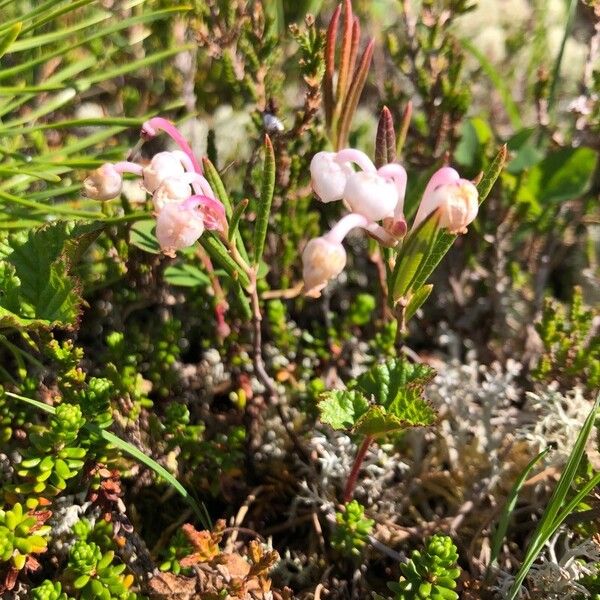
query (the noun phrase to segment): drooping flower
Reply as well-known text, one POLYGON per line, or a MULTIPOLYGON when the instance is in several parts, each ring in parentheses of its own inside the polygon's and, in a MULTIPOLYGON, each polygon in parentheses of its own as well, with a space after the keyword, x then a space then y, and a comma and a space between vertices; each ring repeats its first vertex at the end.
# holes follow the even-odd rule
POLYGON ((90 173, 83 183, 84 192, 87 197, 96 200, 107 200, 115 198, 120 195, 123 183, 122 176, 115 168, 113 164, 106 163, 90 173))
POLYGON ((318 152, 311 161, 311 180, 313 189, 322 202, 342 200, 352 212, 343 217, 327 234, 309 241, 303 253, 304 294, 317 297, 329 281, 340 274, 346 264, 346 253, 342 245, 343 238, 354 228, 361 228, 384 245, 393 247, 406 232, 406 223, 403 213, 407 176, 403 167, 396 163, 385 165, 378 170, 366 154, 353 148, 347 148, 336 152, 318 152), (355 164, 359 170, 355 171, 350 164, 355 164), (377 222, 383 220, 383 227, 377 222))
POLYGON ((302 253, 303 267, 303 274, 305 295, 313 297, 319 297, 321 292, 330 280, 338 276, 343 270, 346 264, 346 252, 341 242, 333 241, 328 240, 326 236, 310 239, 302 253))
POLYGON ((160 152, 153 156, 149 164, 143 170, 143 180, 145 189, 150 193, 154 193, 164 180, 168 178, 175 179, 182 176, 185 171, 184 167, 180 159, 175 153, 166 151, 160 152))
MULTIPOLYGON (((159 130, 165 131, 180 146, 180 150, 158 152, 145 167, 129 160, 113 164, 108 163, 91 173, 84 182, 84 189, 90 198, 105 200, 117 197, 121 193, 123 173, 131 173, 141 178, 143 188, 152 195, 156 219, 156 236, 163 252, 172 257, 176 251, 194 244, 206 229, 218 230, 224 232, 228 229, 223 205, 216 197, 188 143, 174 125, 165 119, 156 117, 144 123, 141 134, 142 142, 155 136, 159 130)), ((139 145, 131 152, 134 156, 139 149, 139 145)))
POLYGON ((165 204, 158 214, 156 222, 156 236, 163 252, 168 256, 174 257, 176 251, 190 246, 196 242, 201 236, 205 229, 204 219, 202 214, 194 206, 185 206, 185 202, 178 203, 174 202, 165 204))
POLYGON ((337 153, 323 151, 315 154, 310 165, 311 181, 313 189, 318 197, 322 202, 327 203, 342 199, 347 179, 353 172, 350 166, 346 163, 337 160, 337 153))
POLYGON ((439 225, 453 234, 466 233, 468 225, 476 218, 478 211, 478 191, 473 183, 460 177, 457 171, 449 167, 443 167, 432 176, 425 190, 412 227, 417 228, 432 212, 439 210, 439 225))

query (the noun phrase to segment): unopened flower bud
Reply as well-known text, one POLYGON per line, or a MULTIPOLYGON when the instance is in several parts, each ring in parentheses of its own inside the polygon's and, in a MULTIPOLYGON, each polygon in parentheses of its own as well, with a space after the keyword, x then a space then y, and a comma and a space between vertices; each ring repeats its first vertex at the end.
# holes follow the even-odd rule
POLYGON ((123 183, 122 176, 111 163, 106 163, 90 173, 83 183, 84 192, 87 197, 96 200, 107 200, 115 198, 120 195, 123 183))
POLYGON ((176 203, 182 202, 192 195, 191 186, 180 178, 172 177, 168 177, 161 182, 161 183, 155 191, 153 195, 153 202, 155 210, 159 212, 163 209, 166 204, 175 202, 176 203))
POLYGON ((347 179, 353 172, 350 166, 346 163, 336 161, 336 153, 332 152, 321 151, 315 154, 311 161, 310 168, 312 186, 314 191, 323 203, 339 200, 342 198, 347 179))
POLYGON ((303 265, 303 272, 305 295, 315 297, 319 297, 321 292, 330 280, 338 276, 344 268, 346 263, 346 253, 342 244, 338 242, 333 242, 328 240, 324 237, 318 237, 309 241, 304 250, 302 255, 303 265))
POLYGON ((361 214, 371 221, 378 221, 386 217, 393 216, 396 205, 399 199, 395 183, 384 178, 376 173, 363 171, 354 173, 348 178, 344 192, 343 197, 354 213, 361 214))
POLYGON ((172 152, 165 151, 155 154, 148 166, 143 168, 143 174, 144 186, 149 193, 154 193, 165 178, 172 177, 177 177, 184 174, 184 168, 179 158, 172 152))
POLYGON ((174 256, 176 251, 190 246, 198 240, 204 231, 205 227, 202 215, 196 208, 186 208, 184 203, 167 203, 158 214, 156 224, 156 236, 163 252, 169 256, 174 256))

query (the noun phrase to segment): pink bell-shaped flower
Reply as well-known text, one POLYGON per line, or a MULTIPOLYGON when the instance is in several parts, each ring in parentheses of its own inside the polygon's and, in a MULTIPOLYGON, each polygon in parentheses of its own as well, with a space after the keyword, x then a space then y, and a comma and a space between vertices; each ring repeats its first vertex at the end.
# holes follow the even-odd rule
POLYGON ((399 199, 396 184, 375 172, 360 171, 354 173, 348 178, 344 192, 343 197, 353 212, 362 215, 372 222, 394 216, 395 209, 399 199))
POLYGON ((413 229, 417 227, 434 211, 439 210, 439 225, 453 234, 466 233, 467 227, 476 217, 478 213, 478 191, 473 183, 460 177, 454 169, 445 167, 435 172, 429 182, 424 193, 413 224, 413 229))
POLYGON ((314 191, 322 202, 326 203, 339 200, 342 198, 347 179, 353 172, 351 168, 347 163, 338 161, 336 153, 332 152, 321 151, 315 154, 311 161, 310 168, 312 186, 314 191))
POLYGON ((166 177, 161 183, 155 191, 153 195, 153 202, 155 210, 159 212, 163 209, 166 204, 176 202, 181 202, 189 198, 192 194, 191 186, 186 181, 181 178, 175 177, 166 177))
POLYGON ((90 173, 83 183, 84 192, 87 197, 96 200, 107 200, 115 198, 120 195, 123 182, 121 173, 110 163, 106 163, 90 173))
POLYGON ((184 174, 185 170, 180 158, 173 152, 164 151, 156 154, 147 166, 142 169, 143 179, 145 189, 150 193, 154 193, 164 179, 173 177, 176 178, 184 174))
POLYGON ((205 229, 203 215, 193 206, 186 206, 186 202, 180 203, 166 203, 158 214, 156 222, 156 236, 163 252, 169 256, 175 256, 176 251, 190 246, 196 242, 201 236, 205 229))
POLYGON ((342 271, 346 264, 346 252, 341 242, 331 241, 324 237, 317 237, 309 241, 304 250, 302 255, 303 265, 303 274, 305 295, 317 298, 321 295, 321 292, 330 280, 338 276, 342 271))

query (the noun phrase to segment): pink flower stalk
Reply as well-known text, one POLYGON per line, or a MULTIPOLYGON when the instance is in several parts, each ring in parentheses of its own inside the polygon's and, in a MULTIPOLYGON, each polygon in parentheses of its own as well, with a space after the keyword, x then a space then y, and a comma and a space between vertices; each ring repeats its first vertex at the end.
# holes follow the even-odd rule
POLYGON ((150 140, 156 136, 158 132, 162 130, 174 140, 181 149, 189 158, 196 172, 202 173, 202 168, 187 141, 181 133, 172 122, 161 117, 155 117, 143 123, 141 130, 141 136, 144 141, 150 140))
POLYGON ((439 225, 453 234, 466 233, 468 225, 476 218, 478 211, 478 191, 473 183, 460 177, 457 171, 449 167, 443 167, 433 174, 425 190, 412 226, 415 230, 433 211, 439 211, 439 225))

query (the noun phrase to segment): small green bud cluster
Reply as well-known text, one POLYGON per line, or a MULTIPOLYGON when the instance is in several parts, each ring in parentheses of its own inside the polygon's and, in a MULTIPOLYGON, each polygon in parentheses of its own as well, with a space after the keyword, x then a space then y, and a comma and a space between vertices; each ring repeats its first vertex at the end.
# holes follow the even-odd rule
POLYGON ((25 452, 23 460, 20 464, 17 474, 26 481, 13 487, 17 493, 37 493, 56 494, 65 489, 68 480, 76 476, 83 466, 86 450, 76 443, 79 433, 85 422, 79 406, 62 402, 57 408, 49 423, 49 427, 41 433, 34 432, 30 435, 31 447, 25 452))
POLYGON ((66 593, 62 592, 62 587, 60 582, 52 582, 46 579, 42 584, 31 590, 31 596, 32 600, 72 600, 66 593))
POLYGON ((137 600, 137 595, 129 590, 133 580, 132 575, 122 575, 126 568, 124 564, 113 565, 114 557, 114 551, 108 551, 104 553, 96 543, 79 540, 74 543, 70 551, 67 569, 67 573, 72 582, 72 587, 78 591, 78 599, 83 600, 137 600))
POLYGON ((354 500, 345 505, 344 512, 336 512, 336 521, 337 525, 332 538, 332 545, 337 551, 346 556, 359 556, 364 547, 373 528, 374 520, 365 518, 364 513, 364 508, 358 501, 354 500))
MULTIPOLYGON (((36 515, 31 511, 26 512, 20 503, 16 503, 10 510, 0 510, 0 562, 6 562, 10 561, 15 569, 20 570, 25 566, 28 555, 44 553, 47 548, 47 537, 51 528, 43 524, 44 519, 41 514, 36 515)), ((49 518, 49 512, 44 515, 49 518)))
POLYGON ((403 576, 398 583, 390 583, 389 587, 395 593, 394 600, 457 600, 459 596, 454 590, 456 586, 456 580, 460 574, 460 570, 457 566, 458 557, 457 550, 450 537, 440 534, 436 534, 429 539, 423 552, 413 551, 410 560, 405 564, 399 565, 403 576))

